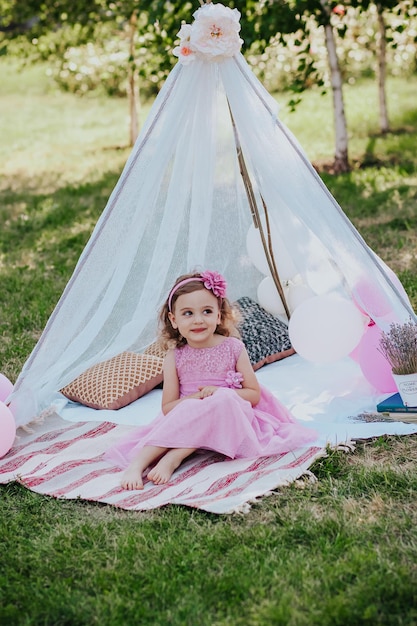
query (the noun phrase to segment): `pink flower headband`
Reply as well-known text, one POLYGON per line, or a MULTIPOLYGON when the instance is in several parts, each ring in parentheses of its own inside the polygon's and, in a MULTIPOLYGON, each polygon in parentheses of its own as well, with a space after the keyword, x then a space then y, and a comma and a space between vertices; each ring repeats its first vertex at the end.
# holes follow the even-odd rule
POLYGON ((203 282, 205 288, 212 291, 217 298, 221 298, 225 297, 227 283, 223 276, 217 272, 213 271, 204 271, 199 276, 187 278, 181 281, 174 286, 169 295, 168 302, 168 309, 171 313, 171 307, 172 299, 177 290, 184 285, 191 282, 203 282))

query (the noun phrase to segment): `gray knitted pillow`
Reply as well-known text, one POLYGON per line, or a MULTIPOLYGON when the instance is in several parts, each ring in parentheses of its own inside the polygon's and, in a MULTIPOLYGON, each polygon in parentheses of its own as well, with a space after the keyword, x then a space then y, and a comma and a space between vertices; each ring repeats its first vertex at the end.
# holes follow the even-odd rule
POLYGON ((235 306, 239 309, 242 319, 238 327, 243 343, 244 343, 254 370, 260 369, 263 365, 282 359, 295 353, 290 341, 288 331, 288 326, 282 321, 265 310, 256 302, 248 297, 243 297, 234 302, 235 306))

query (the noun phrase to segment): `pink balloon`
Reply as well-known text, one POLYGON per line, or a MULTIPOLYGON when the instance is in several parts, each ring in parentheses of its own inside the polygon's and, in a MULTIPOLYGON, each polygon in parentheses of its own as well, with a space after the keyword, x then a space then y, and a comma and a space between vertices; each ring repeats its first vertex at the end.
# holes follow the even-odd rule
MULTIPOLYGON (((398 321, 395 316, 390 297, 375 283, 367 276, 362 276, 354 287, 352 292, 355 303, 362 312, 374 318, 392 318, 392 321, 398 321)), ((378 264, 379 264, 405 301, 412 308, 408 295, 397 275, 373 250, 371 250, 378 264)))
POLYGON ((0 373, 0 402, 4 402, 9 395, 10 395, 13 390, 13 385, 9 379, 3 374, 0 373))
POLYGON ((352 293, 355 303, 361 311, 373 317, 383 317, 391 312, 392 306, 388 298, 383 291, 378 285, 373 283, 368 277, 363 276, 355 286, 352 293))
POLYGON ((2 402, 0 402, 0 458, 4 456, 11 448, 15 439, 16 432, 16 428, 15 421, 13 415, 8 407, 2 402))
POLYGON ((381 333, 381 329, 375 324, 367 328, 360 342, 358 351, 359 357, 358 361, 364 376, 378 391, 386 393, 398 391, 392 375, 391 366, 378 349, 381 333))

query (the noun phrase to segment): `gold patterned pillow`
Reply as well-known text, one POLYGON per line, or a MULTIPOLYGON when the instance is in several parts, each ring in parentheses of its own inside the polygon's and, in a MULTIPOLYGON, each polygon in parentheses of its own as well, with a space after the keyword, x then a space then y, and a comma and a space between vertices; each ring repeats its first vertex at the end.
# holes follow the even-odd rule
POLYGON ((144 354, 148 354, 160 357, 160 358, 164 359, 167 352, 158 341, 156 341, 151 344, 144 350, 144 354))
POLYGON ((150 391, 162 382, 163 378, 162 368, 163 364, 163 358, 150 354, 138 354, 131 352, 124 352, 110 359, 92 366, 70 383, 60 390, 62 394, 71 400, 96 409, 109 409, 114 410, 126 406, 150 391))

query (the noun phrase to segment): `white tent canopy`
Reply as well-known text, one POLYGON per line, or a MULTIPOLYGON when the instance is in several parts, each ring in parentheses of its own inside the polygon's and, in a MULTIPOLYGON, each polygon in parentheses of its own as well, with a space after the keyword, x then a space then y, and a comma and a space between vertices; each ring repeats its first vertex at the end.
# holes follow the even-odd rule
MULTIPOLYGON (((251 191, 267 239, 267 216, 272 237, 273 259, 282 284, 302 284, 317 295, 338 293, 355 300, 356 304, 382 327, 392 320, 406 320, 414 314, 405 295, 386 267, 362 239, 312 167, 299 144, 277 117, 277 104, 252 73, 239 51, 198 48, 198 38, 182 27, 182 44, 189 46, 177 52, 180 58, 159 94, 119 180, 65 290, 16 383, 11 402, 18 425, 28 422, 53 403, 58 391, 88 367, 125 350, 142 351, 157 335, 157 312, 176 276, 194 269, 214 269, 227 276, 231 301, 245 295, 256 299, 259 285, 269 274, 258 229, 254 230, 253 207, 247 196, 251 191), (373 306, 376 300, 390 303, 388 308, 373 306), (242 163, 246 166, 248 178, 241 177, 242 163), (260 252, 251 252, 249 242, 259 247, 260 252)), ((232 24, 237 37, 239 14, 219 4, 209 4, 196 11, 194 25, 204 28, 206 16, 217 17, 221 28, 232 24)))

